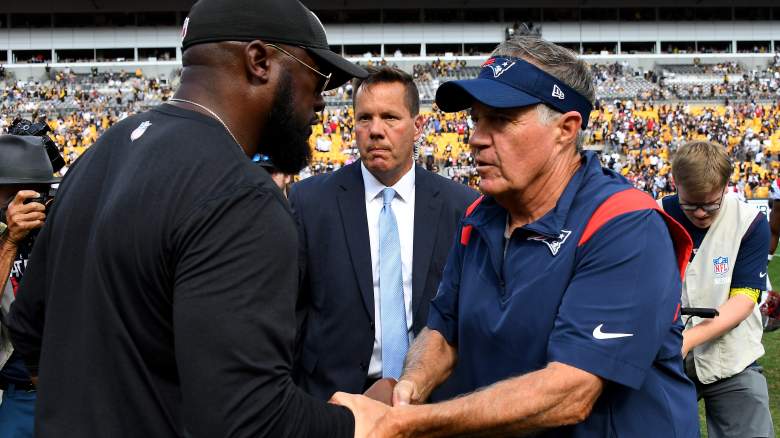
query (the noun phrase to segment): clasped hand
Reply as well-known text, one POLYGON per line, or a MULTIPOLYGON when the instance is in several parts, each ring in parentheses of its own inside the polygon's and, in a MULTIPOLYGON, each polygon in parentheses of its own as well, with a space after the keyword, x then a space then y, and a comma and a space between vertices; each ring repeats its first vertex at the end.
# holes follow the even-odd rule
POLYGON ((393 407, 387 405, 363 395, 338 392, 331 397, 330 403, 344 406, 351 410, 355 418, 355 438, 404 438, 412 436, 410 430, 404 423, 403 416, 411 408, 409 404, 419 404, 417 387, 413 382, 406 380, 400 380, 393 389, 392 397, 393 407))

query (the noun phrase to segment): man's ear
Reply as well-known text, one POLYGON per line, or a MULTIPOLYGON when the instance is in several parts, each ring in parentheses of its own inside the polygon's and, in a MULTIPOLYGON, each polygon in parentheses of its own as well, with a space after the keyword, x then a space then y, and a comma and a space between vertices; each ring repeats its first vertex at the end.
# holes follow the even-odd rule
POLYGON ((261 40, 256 40, 247 44, 244 48, 244 60, 248 76, 252 82, 257 81, 264 83, 269 82, 270 72, 269 49, 261 40))
POLYGON ((569 111, 560 116, 557 122, 559 130, 559 142, 565 144, 576 143, 577 137, 582 124, 582 117, 579 112, 573 111, 569 111))
POLYGON ((420 136, 424 135, 423 134, 423 129, 425 125, 426 119, 423 115, 419 114, 414 118, 415 134, 415 140, 419 140, 420 136))

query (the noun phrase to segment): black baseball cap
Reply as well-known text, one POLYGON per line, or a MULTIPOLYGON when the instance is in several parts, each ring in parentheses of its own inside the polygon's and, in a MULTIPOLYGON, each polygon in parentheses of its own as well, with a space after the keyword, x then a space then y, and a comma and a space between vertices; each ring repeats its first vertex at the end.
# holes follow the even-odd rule
POLYGON ((321 68, 333 74, 327 89, 337 88, 354 77, 365 78, 368 74, 365 70, 330 50, 324 27, 316 15, 297 0, 199 0, 192 7, 182 29, 182 51, 196 44, 226 41, 246 41, 261 40, 265 42, 285 44, 304 48, 309 54, 317 60, 321 68))

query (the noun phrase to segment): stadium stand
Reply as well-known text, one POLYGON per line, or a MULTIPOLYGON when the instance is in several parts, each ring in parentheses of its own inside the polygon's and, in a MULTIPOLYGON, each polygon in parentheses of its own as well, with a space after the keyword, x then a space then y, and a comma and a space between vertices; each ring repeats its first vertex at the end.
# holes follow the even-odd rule
MULTIPOLYGON (((674 189, 668 175, 669 157, 682 142, 699 137, 722 142, 739 165, 733 179, 735 189, 750 197, 763 197, 778 171, 780 111, 777 102, 780 91, 780 30, 776 25, 780 9, 749 1, 737 6, 701 5, 696 1, 681 0, 673 6, 633 1, 623 2, 616 8, 597 2, 573 8, 561 1, 529 2, 522 8, 500 0, 487 0, 478 6, 443 7, 435 1, 422 0, 413 7, 400 4, 391 8, 379 1, 367 0, 359 8, 342 8, 324 0, 304 0, 325 22, 332 47, 363 65, 395 65, 413 74, 419 88, 427 130, 417 149, 421 165, 470 185, 477 184, 467 144, 472 124, 467 114, 442 114, 432 104, 436 90, 444 81, 476 77, 480 64, 499 40, 520 33, 537 34, 578 52, 592 65, 598 100, 587 134, 587 147, 603 150, 604 163, 632 179, 636 185, 658 197, 674 189)), ((70 164, 108 127, 131 114, 165 101, 177 86, 181 57, 179 32, 192 0, 172 0, 166 4, 145 0, 127 4, 108 0, 98 10, 87 1, 64 6, 50 0, 37 0, 10 8, 0 5, 0 130, 16 116, 46 117, 70 164)), ((326 94, 327 109, 311 140, 315 161, 301 176, 331 171, 357 158, 352 132, 351 83, 326 94)))
MULTIPOLYGON (((604 150, 604 164, 631 179, 635 185, 657 197, 674 191, 669 175, 669 156, 683 142, 696 139, 714 140, 726 146, 730 154, 739 164, 733 177, 734 189, 749 198, 765 197, 780 168, 780 106, 776 101, 760 102, 751 101, 729 102, 725 98, 746 97, 724 93, 708 96, 721 102, 696 104, 683 101, 681 97, 719 84, 702 85, 704 78, 740 76, 741 88, 726 88, 733 93, 742 90, 766 90, 759 97, 777 97, 778 67, 775 59, 763 72, 750 72, 739 64, 659 66, 651 71, 619 63, 592 64, 599 102, 591 117, 586 147, 604 150)), ((146 77, 142 71, 76 73, 67 69, 50 69, 46 78, 28 81, 7 77, 0 82, 0 128, 7 126, 15 115, 46 117, 69 164, 88 148, 104 130, 130 114, 164 102, 178 85, 178 69, 168 77, 146 77)), ((427 106, 422 115, 426 118, 424 139, 418 145, 418 161, 428 169, 473 186, 478 183, 467 144, 473 125, 467 113, 447 114, 427 106)), ((350 83, 328 95, 329 105, 314 130, 311 141, 314 159, 311 166, 302 172, 301 177, 332 171, 358 158, 352 133, 354 122, 350 99, 352 92, 350 83)), ((457 60, 435 60, 412 67, 423 101, 430 102, 439 84, 447 80, 477 76, 478 68, 457 60)))

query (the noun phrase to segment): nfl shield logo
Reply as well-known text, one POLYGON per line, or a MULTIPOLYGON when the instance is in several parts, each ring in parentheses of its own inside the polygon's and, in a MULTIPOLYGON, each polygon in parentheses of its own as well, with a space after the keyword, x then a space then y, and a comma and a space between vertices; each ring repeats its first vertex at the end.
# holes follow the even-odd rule
POLYGON ((144 121, 131 133, 130 138, 131 142, 134 142, 144 134, 148 127, 152 125, 153 124, 149 121, 144 121))
POLYGON ((723 276, 729 272, 729 261, 728 257, 721 257, 713 258, 713 263, 714 273, 718 276, 723 276))

